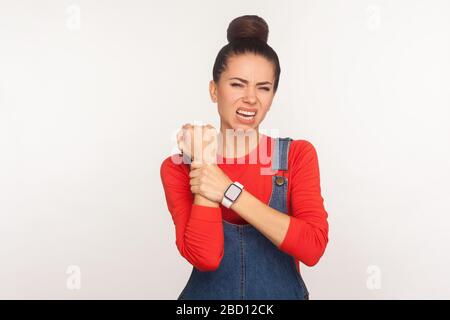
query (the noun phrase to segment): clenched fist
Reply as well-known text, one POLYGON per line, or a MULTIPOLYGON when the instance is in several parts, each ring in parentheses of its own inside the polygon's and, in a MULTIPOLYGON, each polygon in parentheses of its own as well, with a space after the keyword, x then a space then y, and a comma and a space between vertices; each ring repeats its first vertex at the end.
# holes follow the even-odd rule
POLYGON ((216 164, 217 160, 217 130, 211 125, 198 125, 184 124, 177 134, 177 141, 178 147, 182 153, 191 158, 193 163, 200 164, 216 164))

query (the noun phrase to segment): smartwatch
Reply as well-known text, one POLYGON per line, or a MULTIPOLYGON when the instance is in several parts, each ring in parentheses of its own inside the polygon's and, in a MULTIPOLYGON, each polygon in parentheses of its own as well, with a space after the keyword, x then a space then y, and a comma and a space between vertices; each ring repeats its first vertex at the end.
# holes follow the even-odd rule
POLYGON ((242 192, 244 188, 244 186, 238 182, 236 181, 229 185, 224 194, 221 204, 227 208, 230 208, 233 203, 235 202, 242 192))

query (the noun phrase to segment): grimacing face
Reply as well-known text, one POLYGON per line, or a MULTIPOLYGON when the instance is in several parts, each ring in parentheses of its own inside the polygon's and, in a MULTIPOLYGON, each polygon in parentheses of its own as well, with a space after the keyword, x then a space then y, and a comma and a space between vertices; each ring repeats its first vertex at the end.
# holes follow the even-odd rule
POLYGON ((273 64, 265 58, 259 55, 252 53, 236 55, 229 58, 227 67, 222 73, 216 86, 214 80, 210 81, 209 88, 212 101, 217 103, 219 113, 221 120, 221 129, 242 129, 245 131, 252 129, 258 132, 259 124, 262 122, 270 108, 275 94, 274 90, 275 72, 273 64))

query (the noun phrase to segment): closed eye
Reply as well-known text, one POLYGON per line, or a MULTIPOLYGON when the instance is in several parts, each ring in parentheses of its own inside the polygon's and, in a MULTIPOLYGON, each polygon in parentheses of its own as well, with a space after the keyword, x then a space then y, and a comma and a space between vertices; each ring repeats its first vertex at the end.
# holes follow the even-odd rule
MULTIPOLYGON (((236 86, 238 87, 242 87, 242 84, 234 83, 232 84, 231 85, 231 86, 236 87, 236 86)), ((266 91, 270 91, 270 88, 266 87, 260 87, 260 89, 262 89, 266 91)))

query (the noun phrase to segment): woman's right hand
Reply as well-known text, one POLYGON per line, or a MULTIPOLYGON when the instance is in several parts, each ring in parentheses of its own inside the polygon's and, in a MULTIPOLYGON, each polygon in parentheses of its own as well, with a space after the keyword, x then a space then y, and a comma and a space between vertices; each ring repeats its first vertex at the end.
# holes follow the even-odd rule
POLYGON ((188 123, 183 126, 177 134, 177 139, 178 147, 182 153, 191 158, 193 163, 216 163, 217 159, 217 130, 211 125, 192 125, 188 123))

